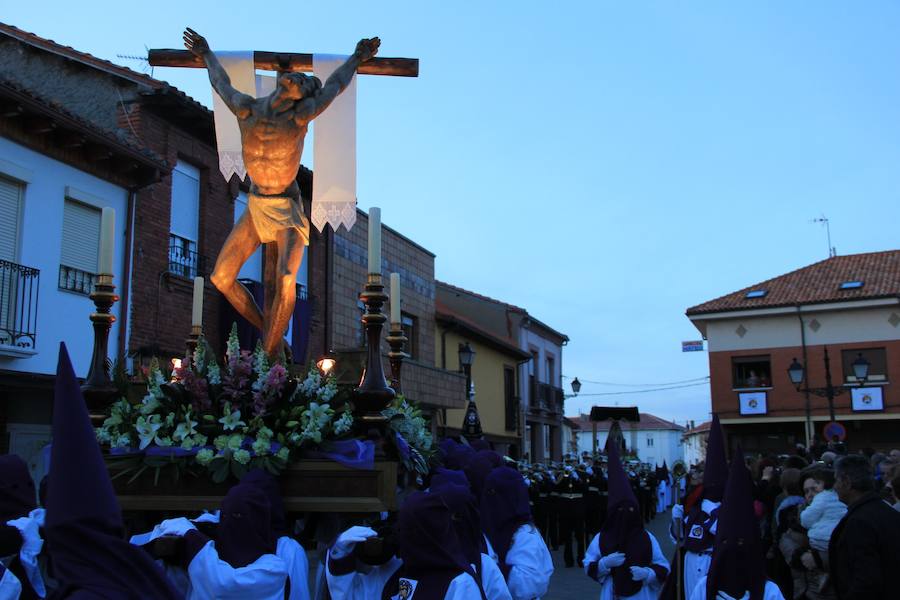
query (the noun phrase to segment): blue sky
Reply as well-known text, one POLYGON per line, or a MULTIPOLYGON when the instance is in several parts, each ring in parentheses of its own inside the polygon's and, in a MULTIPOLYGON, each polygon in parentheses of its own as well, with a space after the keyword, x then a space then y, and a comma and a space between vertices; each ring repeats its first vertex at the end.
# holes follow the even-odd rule
MULTIPOLYGON (((8 3, 3 21, 128 66, 116 54, 141 54, 146 47, 179 47, 185 24, 207 36, 213 48, 350 53, 359 37, 381 36, 381 55, 420 58, 420 78, 362 77, 359 83, 358 178, 360 207, 381 206, 384 221, 436 253, 438 278, 519 305, 572 338, 563 356, 563 373, 583 380, 625 383, 660 383, 693 379, 708 374, 706 353, 682 354, 679 342, 700 336, 683 314, 687 307, 827 257, 825 230, 809 221, 825 213, 831 221, 833 243, 840 254, 897 249, 900 216, 900 4, 884 2, 759 2, 694 4, 653 2, 290 2, 73 2, 8 3)), ((708 417, 709 390, 703 386, 646 394, 580 398, 568 401, 567 414, 597 403, 638 404, 642 410, 681 421, 708 417)), ((211 93, 202 72, 159 68, 154 72, 209 106, 211 93)), ((636 389, 585 383, 582 394, 636 389)))

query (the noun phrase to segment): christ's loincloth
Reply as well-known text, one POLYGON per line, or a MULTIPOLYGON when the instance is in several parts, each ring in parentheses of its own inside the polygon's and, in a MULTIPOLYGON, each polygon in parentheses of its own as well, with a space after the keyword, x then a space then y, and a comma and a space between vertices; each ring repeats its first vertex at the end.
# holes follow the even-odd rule
POLYGON ((272 196, 249 193, 248 198, 248 210, 255 230, 261 242, 266 243, 275 241, 277 232, 286 229, 296 229, 301 235, 304 245, 309 245, 309 222, 299 201, 287 196, 272 196))

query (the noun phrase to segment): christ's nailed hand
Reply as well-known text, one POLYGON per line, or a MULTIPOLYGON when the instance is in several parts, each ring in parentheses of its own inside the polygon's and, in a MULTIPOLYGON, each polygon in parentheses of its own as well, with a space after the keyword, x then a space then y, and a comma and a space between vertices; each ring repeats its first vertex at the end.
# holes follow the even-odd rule
POLYGON ((192 54, 201 58, 210 50, 207 42, 205 38, 190 28, 186 28, 183 34, 183 38, 185 46, 192 54))
POLYGON ((380 39, 377 37, 367 39, 363 39, 359 41, 356 47, 355 53, 359 58, 362 63, 374 57, 377 52, 380 45, 380 39))

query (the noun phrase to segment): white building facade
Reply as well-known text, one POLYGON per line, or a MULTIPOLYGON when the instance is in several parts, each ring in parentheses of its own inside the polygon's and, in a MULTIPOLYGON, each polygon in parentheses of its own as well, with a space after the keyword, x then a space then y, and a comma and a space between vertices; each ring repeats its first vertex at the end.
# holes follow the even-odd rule
MULTIPOLYGON (((626 447, 630 451, 636 452, 640 462, 662 466, 664 462, 670 467, 676 462, 684 458, 682 439, 684 427, 647 413, 640 413, 640 423, 635 423, 624 421, 620 423, 626 447)), ((592 453, 594 448, 592 423, 587 414, 576 417, 568 417, 578 425, 577 436, 578 453, 592 453)), ((597 422, 597 449, 602 452, 609 433, 610 421, 597 422)))

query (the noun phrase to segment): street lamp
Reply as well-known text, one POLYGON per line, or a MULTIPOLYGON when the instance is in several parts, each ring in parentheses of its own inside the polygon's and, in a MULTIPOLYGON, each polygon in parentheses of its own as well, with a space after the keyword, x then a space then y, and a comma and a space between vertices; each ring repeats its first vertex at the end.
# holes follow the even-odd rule
POLYGON ((467 398, 472 396, 471 367, 474 361, 476 352, 471 347, 468 342, 459 344, 458 351, 459 363, 466 376, 466 388, 467 398))
POLYGON ((572 390, 573 392, 572 396, 577 396, 581 389, 582 385, 580 381, 579 381, 577 377, 575 377, 571 383, 572 390))
POLYGON ((466 377, 466 392, 468 400, 468 405, 464 417, 462 430, 463 436, 469 439, 476 439, 482 437, 483 433, 474 397, 474 392, 472 384, 471 369, 476 352, 471 347, 468 342, 464 343, 460 343, 458 347, 458 353, 459 363, 466 377))
MULTIPOLYGON (((788 375, 798 392, 810 393, 820 397, 828 398, 829 412, 831 422, 835 422, 834 398, 846 392, 856 386, 839 385, 835 387, 832 383, 828 350, 825 346, 824 353, 825 377, 825 387, 818 388, 802 387, 806 375, 804 366, 795 358, 788 369, 788 375)), ((857 381, 857 386, 862 385, 867 380, 870 363, 862 355, 862 353, 858 353, 858 358, 851 364, 857 381)))

